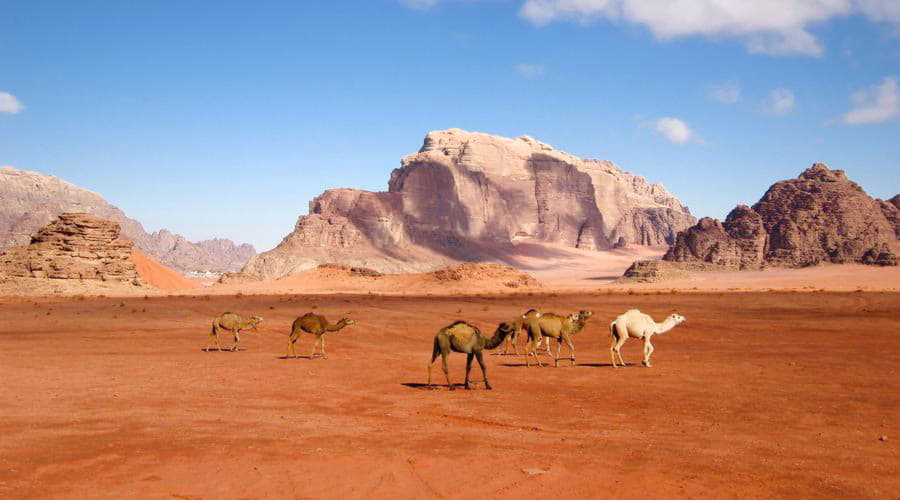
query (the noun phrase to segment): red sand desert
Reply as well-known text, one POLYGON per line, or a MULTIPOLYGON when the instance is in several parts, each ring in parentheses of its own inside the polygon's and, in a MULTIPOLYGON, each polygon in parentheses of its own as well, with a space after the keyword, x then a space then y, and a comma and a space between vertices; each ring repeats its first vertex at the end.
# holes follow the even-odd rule
MULTIPOLYGON (((486 497, 666 497, 895 497, 900 489, 900 339, 897 335, 900 295, 891 292, 805 293, 523 293, 501 296, 258 295, 103 298, 8 298, 0 300, 0 402, 0 497, 111 498, 486 497), (486 362, 494 390, 424 390, 425 369, 436 329, 462 317, 486 331, 534 306, 561 312, 590 307, 596 314, 575 340, 579 366, 524 368, 521 357, 489 355, 486 362), (623 349, 629 368, 609 367, 608 321, 633 306, 660 318, 676 309, 689 321, 655 340, 654 368, 640 368, 640 342, 629 341, 623 349), (328 337, 329 360, 283 359, 290 321, 311 309, 331 318, 349 314, 358 324, 328 337), (243 334, 240 352, 202 352, 213 317, 226 310, 266 317, 260 331, 243 334)), ((463 382, 465 356, 454 353, 450 361, 452 381, 463 382)), ((312 339, 304 337, 298 352, 307 353, 312 339)), ((476 364, 472 379, 482 379, 476 364)))

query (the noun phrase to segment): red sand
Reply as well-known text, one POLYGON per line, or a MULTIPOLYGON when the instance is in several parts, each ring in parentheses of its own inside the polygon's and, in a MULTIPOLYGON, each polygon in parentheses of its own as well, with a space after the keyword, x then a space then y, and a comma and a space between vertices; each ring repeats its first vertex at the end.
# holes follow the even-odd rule
POLYGON ((139 252, 134 251, 131 256, 131 259, 135 264, 141 280, 146 284, 158 289, 166 291, 178 291, 201 287, 202 283, 185 277, 173 270, 166 267, 147 256, 139 252))
MULTIPOLYGON (((289 296, 26 299, 0 299, 0 497, 123 498, 474 497, 895 497, 900 489, 900 293, 587 294, 480 297, 289 296), (488 329, 534 305, 561 312, 586 307, 596 311, 586 330, 575 338, 580 366, 525 369, 520 357, 487 356, 493 391, 422 390, 434 331, 460 317, 488 329), (607 323, 618 313, 635 306, 660 318, 676 308, 689 322, 655 340, 654 368, 609 368, 607 323), (359 324, 328 337, 329 360, 282 359, 291 320, 312 308, 331 318, 349 313, 359 324), (225 310, 266 317, 260 332, 244 334, 240 352, 202 352, 211 318, 225 310)), ((463 381, 465 356, 451 357, 451 380, 463 381)), ((640 360, 640 342, 631 341, 623 348, 626 361, 640 360)), ((298 351, 307 353, 312 341, 305 337, 298 351)))

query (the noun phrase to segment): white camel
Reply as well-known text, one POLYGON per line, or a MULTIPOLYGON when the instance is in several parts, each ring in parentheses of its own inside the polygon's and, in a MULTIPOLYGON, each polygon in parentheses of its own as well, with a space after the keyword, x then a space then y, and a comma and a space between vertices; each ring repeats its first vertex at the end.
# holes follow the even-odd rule
POLYGON ((618 355, 620 361, 623 366, 627 366, 621 354, 621 348, 629 337, 644 339, 644 353, 643 364, 647 367, 651 367, 650 357, 654 350, 651 340, 652 335, 665 333, 687 319, 679 314, 671 314, 661 323, 655 322, 652 317, 634 308, 617 317, 610 325, 610 332, 612 343, 610 350, 613 368, 617 366, 615 356, 618 355))

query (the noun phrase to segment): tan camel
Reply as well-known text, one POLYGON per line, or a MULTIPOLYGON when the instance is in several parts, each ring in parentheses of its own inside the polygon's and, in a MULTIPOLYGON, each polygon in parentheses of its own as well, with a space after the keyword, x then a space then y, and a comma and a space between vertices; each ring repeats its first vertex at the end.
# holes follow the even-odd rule
POLYGON ((535 309, 529 309, 526 313, 521 316, 516 318, 512 323, 514 330, 512 334, 506 337, 505 346, 502 355, 507 355, 511 345, 514 350, 514 355, 519 356, 517 343, 518 335, 521 330, 526 330, 525 325, 525 321, 529 319, 535 319, 542 314, 535 309))
POLYGON ((588 319, 593 315, 592 311, 584 311, 566 316, 562 316, 552 313, 543 313, 540 317, 524 321, 528 332, 528 340, 525 348, 526 366, 529 366, 528 359, 529 354, 535 356, 539 366, 543 366, 535 351, 544 337, 551 337, 557 339, 558 347, 555 359, 555 366, 559 367, 559 358, 563 342, 570 348, 572 365, 576 365, 574 344, 571 338, 583 329, 588 319))
POLYGON ((617 366, 615 357, 617 354, 623 366, 627 366, 621 354, 621 348, 629 337, 644 339, 644 355, 643 364, 647 367, 651 367, 650 357, 654 350, 651 341, 651 336, 665 333, 686 320, 683 316, 674 313, 669 316, 661 323, 656 323, 649 315, 642 313, 636 309, 632 309, 617 317, 610 325, 610 332, 612 344, 610 350, 613 368, 617 366))
POLYGON ((317 344, 321 343, 321 352, 323 359, 327 359, 325 347, 325 335, 329 332, 336 332, 355 323, 352 319, 345 317, 341 319, 335 324, 330 324, 324 316, 313 313, 308 313, 298 318, 293 322, 289 340, 288 348, 286 357, 290 357, 292 352, 297 358, 295 344, 299 338, 301 332, 314 335, 316 336, 310 356, 310 360, 314 358, 317 344))
POLYGON ((254 316, 249 319, 245 320, 240 316, 234 313, 226 312, 213 320, 211 333, 205 351, 209 352, 210 344, 214 342, 218 351, 221 351, 218 336, 220 330, 232 331, 234 335, 234 342, 231 351, 236 351, 240 338, 239 336, 242 330, 255 330, 260 322, 264 321, 262 317, 254 316))
POLYGON ((505 322, 500 324, 491 339, 484 337, 478 328, 463 321, 457 321, 439 330, 435 336, 434 340, 432 358, 428 365, 428 388, 432 390, 431 377, 433 363, 440 354, 442 358, 442 366, 450 390, 456 390, 449 380, 448 358, 450 351, 467 354, 465 389, 470 389, 470 373, 473 358, 477 359, 482 371, 486 390, 493 389, 489 382, 483 357, 483 350, 490 350, 498 347, 513 331, 514 325, 505 322))

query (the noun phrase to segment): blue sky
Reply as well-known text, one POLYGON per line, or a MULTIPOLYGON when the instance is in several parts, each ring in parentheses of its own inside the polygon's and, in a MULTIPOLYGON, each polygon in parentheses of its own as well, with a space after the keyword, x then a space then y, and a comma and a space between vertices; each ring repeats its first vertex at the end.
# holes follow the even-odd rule
POLYGON ((794 176, 815 161, 844 169, 873 196, 888 197, 900 191, 900 2, 893 0, 480 0, 371 0, 351 2, 52 2, 0 1, 0 164, 52 174, 100 193, 152 230, 164 227, 198 240, 220 235, 268 250, 290 231, 312 197, 331 187, 385 190, 389 174, 403 156, 418 149, 427 131, 455 127, 510 136, 527 134, 575 155, 613 160, 627 170, 663 183, 698 215, 724 216, 736 203, 754 203, 773 181, 794 176))

